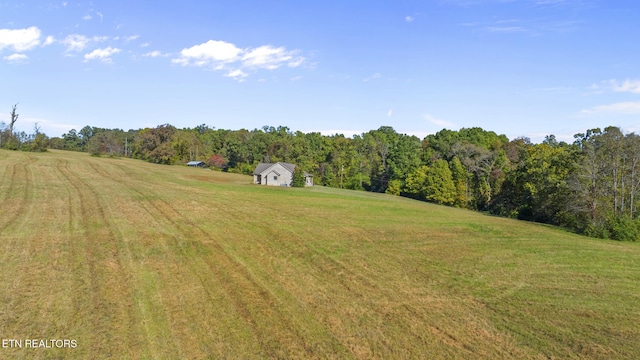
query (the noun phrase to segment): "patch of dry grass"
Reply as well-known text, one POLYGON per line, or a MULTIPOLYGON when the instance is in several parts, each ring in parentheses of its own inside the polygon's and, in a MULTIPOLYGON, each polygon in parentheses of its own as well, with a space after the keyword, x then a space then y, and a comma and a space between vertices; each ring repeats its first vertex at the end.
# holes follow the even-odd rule
POLYGON ((38 154, 0 151, 0 333, 4 339, 76 339, 76 349, 32 349, 0 348, 0 357, 35 358, 442 358, 640 358, 637 345, 640 291, 640 248, 635 244, 587 239, 539 225, 525 223, 383 195, 323 188, 299 189, 269 188, 251 185, 251 177, 176 166, 160 166, 127 159, 107 159, 60 151, 38 154))

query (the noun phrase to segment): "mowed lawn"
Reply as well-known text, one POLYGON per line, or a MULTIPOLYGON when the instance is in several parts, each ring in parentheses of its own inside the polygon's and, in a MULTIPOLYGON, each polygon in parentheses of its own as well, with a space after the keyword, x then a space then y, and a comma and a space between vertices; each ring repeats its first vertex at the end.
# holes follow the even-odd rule
POLYGON ((301 189, 252 186, 250 177, 179 166, 162 166, 129 159, 94 158, 82 153, 55 151, 40 154, 0 151, 0 338, 5 339, 74 339, 78 347, 69 349, 0 348, 0 358, 245 359, 279 358, 398 359, 546 358, 640 359, 640 244, 590 239, 545 226, 522 222, 385 195, 318 187, 301 189))

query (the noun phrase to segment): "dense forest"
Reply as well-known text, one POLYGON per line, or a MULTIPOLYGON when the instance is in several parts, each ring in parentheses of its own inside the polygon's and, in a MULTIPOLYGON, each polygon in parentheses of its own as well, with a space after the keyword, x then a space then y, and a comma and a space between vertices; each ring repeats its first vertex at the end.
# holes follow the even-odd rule
POLYGON ((423 139, 398 133, 391 127, 386 126, 348 138, 342 135, 324 136, 319 133, 292 132, 289 128, 267 126, 249 131, 215 129, 205 125, 182 129, 167 124, 152 128, 127 131, 86 126, 79 131, 71 130, 60 137, 48 138, 36 127, 33 134, 13 133, 13 125, 0 124, 0 148, 40 151, 50 148, 87 152, 97 156, 130 157, 160 164, 180 164, 192 160, 203 160, 210 168, 250 175, 259 162, 290 162, 313 174, 317 185, 386 193, 504 216, 560 226, 589 236, 634 241, 640 240, 640 216, 636 196, 640 190, 640 136, 633 133, 625 134, 618 128, 592 129, 576 135, 573 143, 558 142, 552 134, 541 143, 535 144, 525 137, 509 140, 506 136, 478 128, 464 128, 458 131, 444 130, 423 139))

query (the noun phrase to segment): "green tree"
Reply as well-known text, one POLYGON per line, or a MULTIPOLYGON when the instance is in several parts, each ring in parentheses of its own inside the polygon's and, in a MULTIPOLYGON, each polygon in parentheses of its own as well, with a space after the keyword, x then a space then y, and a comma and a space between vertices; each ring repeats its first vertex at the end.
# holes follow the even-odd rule
POLYGON ((297 166, 294 168, 294 172, 292 175, 292 186, 295 187, 304 187, 306 182, 304 172, 301 167, 297 166))
POLYGON ((416 199, 425 201, 427 198, 426 177, 429 170, 428 166, 423 165, 416 169, 411 173, 407 177, 405 181, 403 192, 406 196, 416 199))
POLYGON ((456 192, 454 203, 454 206, 463 208, 467 207, 468 200, 469 176, 465 168, 458 157, 454 155, 454 157, 449 164, 451 170, 452 176, 452 180, 454 181, 456 192))
POLYGON ((175 150, 171 145, 172 137, 176 131, 175 127, 168 124, 164 124, 152 129, 147 128, 140 131, 137 135, 133 145, 133 156, 137 158, 160 164, 171 164, 175 156, 175 150))
POLYGON ((438 204, 451 205, 455 204, 456 194, 456 189, 448 163, 444 160, 440 159, 435 161, 427 170, 425 178, 425 185, 426 199, 438 204))
POLYGON ((399 195, 401 195, 401 191, 402 183, 399 179, 395 179, 388 182, 388 185, 385 191, 385 193, 398 196, 399 195))

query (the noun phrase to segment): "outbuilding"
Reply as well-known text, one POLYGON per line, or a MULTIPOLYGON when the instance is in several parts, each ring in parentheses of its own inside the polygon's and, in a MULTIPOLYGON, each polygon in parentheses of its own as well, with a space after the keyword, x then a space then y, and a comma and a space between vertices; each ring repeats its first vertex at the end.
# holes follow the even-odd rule
POLYGON ((205 163, 202 161, 191 161, 187 163, 187 166, 196 167, 200 167, 204 168, 205 167, 205 163))

